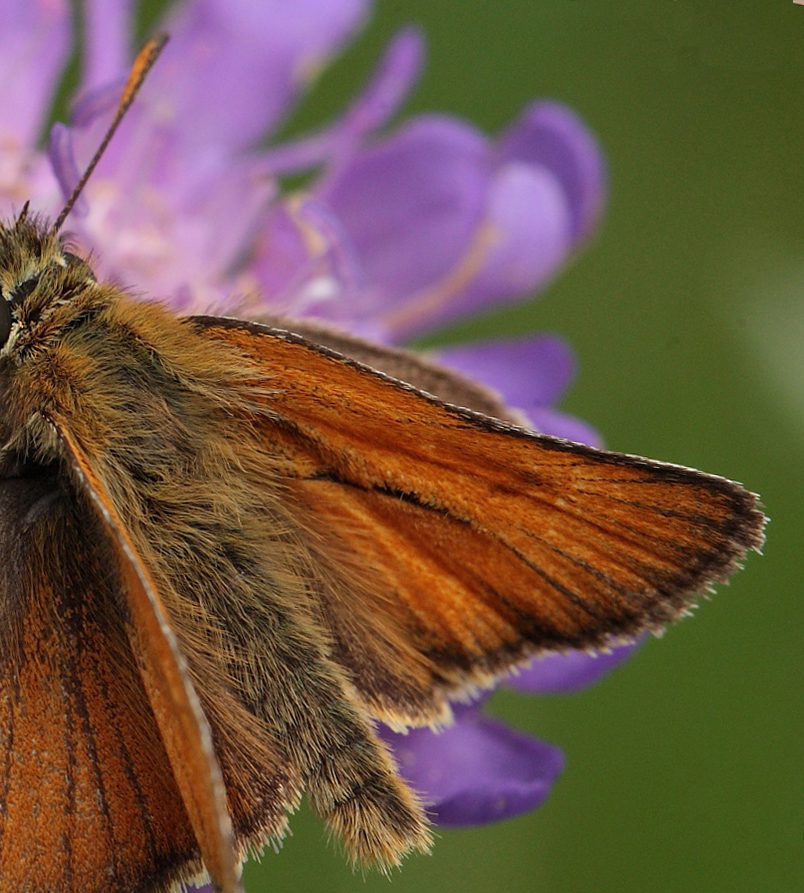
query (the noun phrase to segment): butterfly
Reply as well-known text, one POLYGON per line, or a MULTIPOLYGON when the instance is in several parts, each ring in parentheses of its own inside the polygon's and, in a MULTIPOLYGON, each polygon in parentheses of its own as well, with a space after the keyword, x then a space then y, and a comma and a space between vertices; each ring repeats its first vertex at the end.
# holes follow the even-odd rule
MULTIPOLYGON (((429 849, 431 836, 423 804, 401 779, 374 726, 436 726, 450 721, 450 701, 465 699, 540 652, 601 648, 665 626, 762 544, 763 517, 754 494, 718 476, 543 436, 506 421, 509 411, 483 389, 411 355, 306 324, 177 315, 96 279, 89 263, 71 251, 58 231, 95 162, 53 225, 24 210, 0 226, 0 878, 3 890, 98 893, 162 890, 206 871, 218 893, 240 891, 239 866, 247 850, 280 835, 303 794, 356 862, 393 866, 409 851, 429 849)), ((115 119, 122 117, 164 41, 156 37, 139 54, 115 119)))

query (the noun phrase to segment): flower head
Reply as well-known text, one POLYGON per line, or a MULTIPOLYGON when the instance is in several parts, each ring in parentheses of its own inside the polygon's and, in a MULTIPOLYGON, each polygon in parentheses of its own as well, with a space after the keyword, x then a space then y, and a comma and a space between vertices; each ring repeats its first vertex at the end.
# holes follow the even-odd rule
MULTIPOLYGON (((76 240, 94 253, 98 274, 129 284, 146 300, 157 299, 180 311, 313 317, 390 346, 502 304, 524 300, 548 283, 592 232, 601 212, 605 190, 603 164, 594 140, 572 111, 551 101, 535 102, 496 139, 447 114, 421 115, 388 130, 388 123, 411 88, 422 61, 422 35, 405 28, 389 45, 373 76, 342 114, 310 135, 279 145, 270 136, 330 57, 354 34, 368 13, 369 0, 298 0, 293 4, 248 0, 186 0, 175 5, 165 26, 172 40, 68 221, 76 240), (308 175, 304 189, 286 193, 281 182, 290 174, 308 175)), ((0 18, 6 88, 0 118, 0 201, 8 215, 27 199, 44 212, 55 213, 94 150, 106 125, 128 64, 130 9, 126 2, 87 1, 82 90, 69 126, 53 126, 47 156, 35 149, 66 57, 71 27, 67 0, 1 1, 0 18)), ((483 716, 477 707, 456 707, 455 725, 437 735, 425 728, 400 735, 382 732, 397 754, 402 773, 421 791, 437 822, 460 825, 509 816, 540 804, 563 765, 560 752, 483 716)), ((580 441, 598 442, 594 430, 554 408, 573 374, 573 356, 563 339, 545 334, 511 341, 488 341, 441 348, 434 359, 490 387, 541 431, 580 441)), ((509 681, 520 690, 544 693, 587 685, 628 654, 629 646, 605 655, 568 654, 545 657, 509 681)))

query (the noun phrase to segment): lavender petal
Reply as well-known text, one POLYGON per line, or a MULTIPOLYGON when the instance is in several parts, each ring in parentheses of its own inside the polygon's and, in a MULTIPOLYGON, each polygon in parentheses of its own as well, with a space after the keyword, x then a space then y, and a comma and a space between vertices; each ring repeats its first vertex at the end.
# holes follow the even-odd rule
POLYGON ((412 88, 421 68, 423 51, 423 36, 419 29, 408 26, 397 33, 387 47, 380 62, 367 85, 346 113, 345 128, 355 134, 365 133, 383 126, 397 110, 412 88))
POLYGON ((531 407, 526 413, 532 427, 535 431, 597 448, 603 448, 603 442, 599 433, 590 425, 577 417, 564 413, 549 406, 531 407))
POLYGON ((65 0, 25 0, 25 2, 7 2, 0 4, 0 93, 4 97, 0 109, 0 133, 14 135, 20 146, 34 146, 44 121, 49 112, 53 94, 69 52, 70 30, 70 6, 65 0))
POLYGON ((479 133, 462 123, 446 117, 428 116, 416 119, 387 140, 356 155, 349 165, 331 174, 319 187, 318 199, 329 205, 340 219, 362 262, 375 314, 397 308, 404 299, 445 276, 463 255, 483 214, 487 182, 485 141, 479 133))
POLYGON ((131 0, 87 0, 83 3, 85 30, 81 93, 92 90, 124 75, 130 63, 130 53, 129 36, 132 32, 133 12, 131 0))
POLYGON ((500 147, 500 161, 517 160, 544 167, 549 170, 558 178, 569 201, 573 240, 580 241, 588 237, 598 220, 605 200, 606 186, 605 164, 596 141, 586 126, 571 109, 559 103, 540 101, 529 106, 502 139, 500 147))
POLYGON ((574 376, 575 358, 567 342, 557 335, 533 335, 520 338, 493 339, 439 348, 432 356, 436 361, 481 382, 499 393, 507 405, 525 410, 558 401, 574 376))
POLYGON ((507 677, 503 684, 524 693, 545 695, 549 694, 571 692, 598 682, 608 673, 628 659, 643 641, 643 637, 632 643, 615 646, 610 651, 593 654, 577 651, 570 651, 563 654, 549 654, 533 660, 528 666, 507 677))
POLYGON ((427 329, 525 298, 548 282, 571 253, 572 245, 567 198, 558 181, 549 170, 512 162, 496 171, 489 182, 485 198, 484 218, 475 231, 459 263, 443 280, 412 299, 404 314, 396 314, 398 339, 409 338, 427 329))
POLYGON ((429 813, 436 823, 447 826, 462 826, 478 824, 514 816, 538 806, 546 797, 552 784, 563 768, 563 755, 558 749, 511 729, 471 708, 458 708, 454 725, 438 733, 425 729, 410 730, 407 735, 395 734, 383 728, 382 737, 391 745, 402 775, 422 795, 429 813))
MULTIPOLYGON (((74 157, 72 139, 72 131, 64 124, 56 122, 51 129, 48 142, 48 153, 52 168, 60 187, 65 200, 69 197, 80 178, 80 173, 74 157)), ((73 212, 76 216, 85 216, 88 210, 85 196, 79 196, 74 205, 73 212)))
POLYGON ((363 20, 369 5, 368 0, 298 0, 291 4, 277 0, 199 0, 183 3, 172 13, 164 28, 174 36, 152 78, 158 95, 170 97, 174 119, 187 144, 199 150, 206 145, 234 151, 248 146, 276 125, 300 90, 306 86, 325 60, 353 33, 363 20))

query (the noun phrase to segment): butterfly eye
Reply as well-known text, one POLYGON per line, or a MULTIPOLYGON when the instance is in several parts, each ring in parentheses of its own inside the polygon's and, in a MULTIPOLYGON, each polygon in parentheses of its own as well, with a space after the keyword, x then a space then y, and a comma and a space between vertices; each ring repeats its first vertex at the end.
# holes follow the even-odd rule
POLYGON ((24 299, 33 292, 39 281, 39 275, 34 275, 24 281, 15 287, 11 292, 8 301, 16 305, 21 304, 24 299))
POLYGON ((10 334, 12 323, 12 316, 10 304, 4 297, 0 296, 0 348, 6 343, 10 334))
POLYGON ((64 251, 62 257, 69 267, 77 267, 83 272, 88 280, 95 281, 95 277, 87 262, 82 258, 70 252, 64 251))

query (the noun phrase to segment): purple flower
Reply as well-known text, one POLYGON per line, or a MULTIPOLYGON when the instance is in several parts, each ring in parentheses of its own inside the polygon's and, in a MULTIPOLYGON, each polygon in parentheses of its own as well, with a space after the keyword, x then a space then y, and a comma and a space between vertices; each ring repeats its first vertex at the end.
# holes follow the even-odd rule
POLYGON ((414 788, 422 792, 429 815, 438 824, 456 827, 484 823, 510 817, 539 806, 547 795, 553 782, 563 768, 563 756, 560 750, 524 734, 513 730, 483 714, 477 707, 455 706, 453 725, 436 735, 427 729, 414 729, 403 735, 383 729, 383 739, 391 745, 399 763, 400 772, 414 788))
MULTIPOLYGON (((548 283, 595 229, 604 201, 605 175, 596 142, 571 110, 552 102, 534 102, 496 139, 447 114, 421 115, 389 130, 387 126, 416 79, 423 53, 419 31, 406 28, 390 43, 373 76, 343 113, 310 135, 278 146, 267 140, 331 56, 355 33, 369 12, 369 0, 187 0, 175 6, 165 26, 172 39, 68 221, 76 240, 95 255, 98 274, 132 285, 144 298, 169 302, 177 311, 312 317, 391 345, 503 304, 525 300, 548 283), (304 189, 284 192, 283 177, 308 173, 304 189)), ((71 26, 67 0, 0 0, 0 42, 7 86, 0 114, 0 201, 7 216, 29 199, 41 212, 58 212, 61 192, 69 192, 104 132, 127 69, 131 8, 124 0, 91 0, 86 5, 83 83, 70 126, 53 126, 48 159, 34 148, 67 56, 71 26)), ((487 718, 475 707, 457 706, 455 724, 442 732, 382 733, 397 753, 402 773, 421 791, 438 823, 460 825, 511 816, 541 803, 562 765, 561 752, 487 718)), ((554 408, 574 374, 572 352, 558 336, 542 334, 509 341, 484 341, 442 348, 433 355, 440 362, 484 383, 540 431, 597 444, 594 430, 554 408)), ((588 685, 630 653, 629 645, 600 656, 574 653, 544 657, 506 682, 523 691, 547 693, 588 685)))
MULTIPOLYGON (((456 827, 485 823, 514 816, 540 806, 563 767, 563 753, 555 747, 511 729, 482 713, 479 704, 469 706, 457 705, 453 707, 455 722, 437 735, 426 729, 413 729, 402 735, 384 729, 382 735, 397 756, 401 774, 416 789, 422 792, 429 813, 437 824, 456 827)), ((535 694, 567 693, 594 683, 629 656, 636 645, 630 644, 612 648, 608 654, 592 655, 576 652, 546 655, 505 680, 503 684, 523 692, 535 694)))

